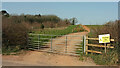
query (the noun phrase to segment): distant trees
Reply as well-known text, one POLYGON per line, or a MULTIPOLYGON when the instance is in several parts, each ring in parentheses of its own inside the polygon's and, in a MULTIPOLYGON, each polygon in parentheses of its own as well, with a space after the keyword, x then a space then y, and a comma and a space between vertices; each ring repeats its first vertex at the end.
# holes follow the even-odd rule
POLYGON ((0 12, 2 15, 3 16, 9 17, 9 12, 8 14, 6 10, 3 10, 0 12))
POLYGON ((75 25, 78 21, 77 22, 77 18, 74 17, 70 19, 65 19, 63 20, 67 23, 65 24, 71 23, 71 25, 75 25))
POLYGON ((67 18, 63 20, 57 16, 55 15, 40 15, 42 14, 34 15, 28 15, 30 14, 24 15, 25 14, 18 15, 9 15, 9 14, 6 10, 2 10, 0 13, 3 15, 1 16, 9 17, 10 16, 10 20, 11 19, 15 18, 14 21, 18 21, 19 23, 22 22, 28 22, 32 24, 32 23, 36 22, 41 24, 46 22, 52 22, 50 24, 48 24, 52 26, 49 27, 52 27, 53 29, 54 23, 56 26, 56 23, 61 22, 66 22, 64 24, 66 25, 72 23, 70 24, 74 25, 78 22, 76 18, 74 17, 70 19, 67 19, 67 18), (52 23, 52 25, 51 25, 51 24, 52 23))
MULTIPOLYGON (((57 25, 61 23, 62 25, 60 26, 64 26, 65 24, 65 26, 70 25, 75 25, 77 23, 77 19, 74 17, 70 19, 65 18, 67 19, 62 19, 55 15, 42 15, 40 14, 36 15, 32 15, 26 14, 28 15, 23 14, 19 15, 9 15, 9 14, 6 10, 2 10, 1 12, 2 16, 6 17, 10 17, 8 18, 11 19, 13 21, 20 22, 18 23, 25 22, 32 24, 38 22, 36 23, 43 24, 41 23, 46 24, 47 21, 47 27, 50 28, 48 27, 53 28, 61 25, 57 25), (48 22, 49 22, 49 23, 48 24, 48 22)), ((46 27, 46 25, 43 26, 46 27)))
POLYGON ((67 25, 70 21, 69 20, 69 19, 64 19, 64 23, 65 21, 67 25))
POLYGON ((70 19, 72 25, 74 25, 78 22, 76 18, 71 18, 73 19, 70 19))
POLYGON ((10 15, 12 14, 8 15, 10 14, 5 10, 2 10, 1 13, 3 17, 3 20, 7 20, 5 21, 10 20, 12 22, 21 23, 25 22, 23 23, 27 25, 28 24, 30 28, 30 24, 32 26, 31 29, 32 27, 36 29, 37 28, 42 28, 40 29, 48 28, 63 27, 65 27, 72 24, 73 25, 75 25, 77 23, 77 19, 75 18, 68 19, 66 18, 67 19, 62 19, 55 15, 43 15, 39 14, 33 15, 28 14, 24 15, 26 14, 16 15, 10 15))
POLYGON ((39 15, 35 15, 35 17, 41 17, 41 14, 37 14, 39 15))
POLYGON ((42 23, 43 24, 45 28, 51 28, 60 27, 64 27, 72 24, 70 23, 69 19, 63 20, 57 16, 53 15, 39 15, 41 14, 37 15, 26 15, 22 14, 24 15, 10 15, 9 18, 5 17, 3 17, 4 20, 8 20, 8 19, 12 21, 13 22, 20 23, 24 22, 25 24, 25 22, 32 25, 33 27, 37 28, 41 28, 42 23), (36 22, 37 23, 41 26, 40 27, 36 26, 36 22), (34 25, 35 25, 35 26, 34 27, 34 25))
MULTIPOLYGON (((48 22, 58 23, 61 19, 58 17, 54 15, 43 15, 37 14, 39 15, 21 15, 16 17, 20 18, 18 19, 26 22, 34 23, 35 22, 39 23, 48 22)), ((13 16, 12 15, 12 17, 13 17, 13 16)))

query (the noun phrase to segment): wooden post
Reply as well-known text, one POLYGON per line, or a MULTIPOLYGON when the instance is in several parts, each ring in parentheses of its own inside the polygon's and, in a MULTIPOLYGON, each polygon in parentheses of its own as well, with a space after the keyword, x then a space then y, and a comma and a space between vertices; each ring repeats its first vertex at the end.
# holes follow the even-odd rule
POLYGON ((88 45, 87 47, 88 41, 88 36, 86 36, 86 49, 85 47, 86 51, 86 56, 88 54, 87 49, 88 51, 88 45))
POLYGON ((105 42, 104 46, 105 44, 105 54, 107 49, 107 44, 105 42))

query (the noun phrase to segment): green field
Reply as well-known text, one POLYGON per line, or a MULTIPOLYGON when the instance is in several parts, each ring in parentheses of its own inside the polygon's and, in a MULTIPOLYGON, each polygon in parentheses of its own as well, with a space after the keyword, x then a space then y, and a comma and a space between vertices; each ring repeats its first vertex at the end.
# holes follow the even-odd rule
POLYGON ((104 25, 84 25, 87 26, 89 28, 95 28, 103 26, 104 25))
POLYGON ((39 31, 35 31, 32 33, 39 34, 43 34, 56 35, 65 35, 70 33, 81 32, 85 30, 79 25, 71 25, 66 28, 64 29, 51 29, 53 28, 49 29, 44 29, 39 31), (76 28, 78 28, 78 30, 73 30, 76 28))

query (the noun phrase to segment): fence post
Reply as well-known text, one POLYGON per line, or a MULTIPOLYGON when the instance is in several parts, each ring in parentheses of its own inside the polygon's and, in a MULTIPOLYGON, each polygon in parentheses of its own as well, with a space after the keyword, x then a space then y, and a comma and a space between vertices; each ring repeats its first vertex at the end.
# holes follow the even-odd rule
POLYGON ((52 34, 51 36, 51 52, 52 50, 52 34))
POLYGON ((34 44, 33 41, 33 34, 31 32, 30 44, 31 44, 30 47, 32 44, 32 49, 34 44))
POLYGON ((39 44, 40 40, 40 35, 38 35, 38 51, 40 48, 40 42, 39 44))
POLYGON ((107 44, 106 43, 104 44, 105 48, 105 54, 107 50, 107 44))
POLYGON ((83 36, 84 40, 83 38, 84 44, 84 55, 86 51, 86 36, 85 35, 83 36))
POLYGON ((27 48, 29 48, 29 33, 27 36, 27 48))
POLYGON ((88 41, 88 36, 86 34, 86 56, 88 54, 87 49, 88 51, 88 45, 87 47, 88 41))
POLYGON ((65 53, 67 53, 67 35, 66 38, 66 44, 65 53))

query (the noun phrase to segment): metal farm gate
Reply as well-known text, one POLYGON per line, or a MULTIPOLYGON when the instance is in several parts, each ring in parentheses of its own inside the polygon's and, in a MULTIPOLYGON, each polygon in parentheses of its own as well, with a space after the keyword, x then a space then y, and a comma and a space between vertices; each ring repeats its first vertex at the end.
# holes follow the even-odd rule
POLYGON ((29 49, 32 50, 36 50, 45 52, 49 52, 61 54, 77 55, 83 54, 85 51, 85 36, 79 35, 54 35, 40 34, 29 34, 29 41, 28 39, 29 45, 29 49))

